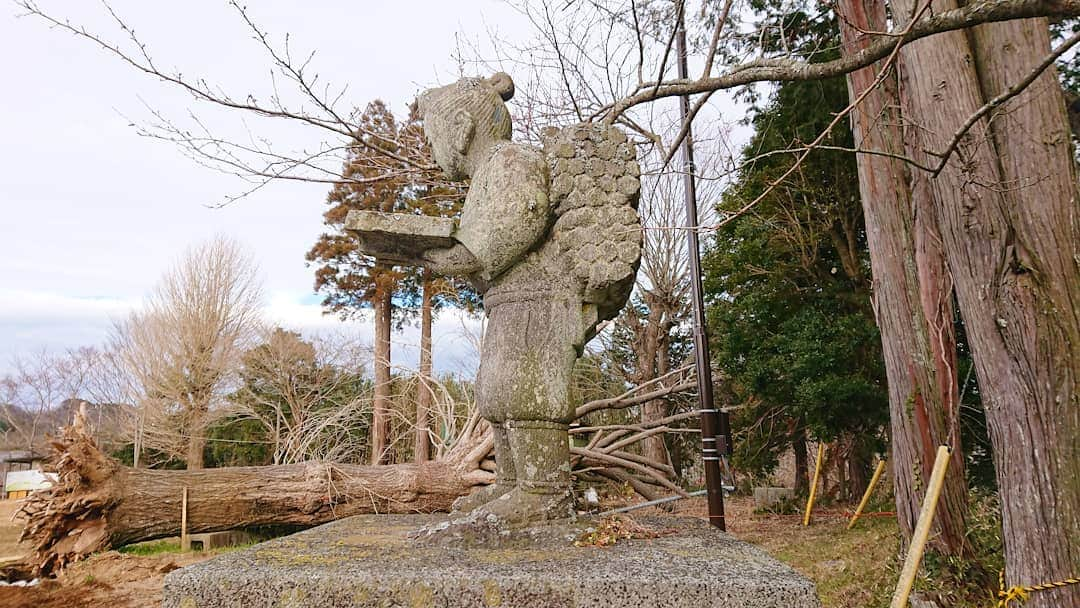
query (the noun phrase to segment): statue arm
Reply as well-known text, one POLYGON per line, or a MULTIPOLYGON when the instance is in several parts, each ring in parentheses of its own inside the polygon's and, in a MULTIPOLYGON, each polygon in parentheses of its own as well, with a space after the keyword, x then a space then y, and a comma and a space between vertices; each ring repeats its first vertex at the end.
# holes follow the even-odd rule
POLYGON ((548 175, 547 164, 540 151, 523 146, 514 146, 503 149, 492 158, 484 174, 474 180, 456 236, 477 261, 478 267, 477 278, 490 281, 518 263, 527 253, 543 243, 549 232, 553 219, 553 211, 548 198, 548 175))
POLYGON ((448 248, 431 249, 425 252, 419 264, 439 275, 463 277, 473 275, 481 270, 481 265, 478 259, 460 242, 448 248))
POLYGON ((368 211, 351 211, 346 218, 346 229, 357 237, 359 251, 382 261, 401 265, 429 267, 441 274, 453 274, 443 270, 459 270, 466 274, 475 263, 475 257, 455 238, 456 226, 454 220, 447 218, 409 214, 368 211))

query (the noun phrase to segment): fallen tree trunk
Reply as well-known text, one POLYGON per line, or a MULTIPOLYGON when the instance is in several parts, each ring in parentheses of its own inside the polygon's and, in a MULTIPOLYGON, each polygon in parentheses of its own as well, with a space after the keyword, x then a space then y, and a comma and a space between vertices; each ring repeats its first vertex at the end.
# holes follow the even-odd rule
MULTIPOLYGON (((468 420, 453 447, 439 459, 421 463, 367 466, 332 463, 317 463, 190 470, 155 470, 125 467, 99 450, 89 431, 82 411, 52 446, 56 454, 53 467, 59 479, 50 489, 33 493, 16 514, 26 522, 20 539, 31 544, 31 562, 35 575, 47 575, 91 553, 112 547, 180 534, 183 488, 188 490, 188 532, 198 533, 267 525, 309 527, 358 514, 387 513, 422 513, 449 511, 454 500, 495 479, 489 461, 494 441, 488 425, 475 414, 468 420)), ((626 446, 661 432, 674 431, 669 425, 695 414, 679 414, 641 425, 587 427, 576 430, 594 433, 588 448, 574 448, 573 463, 578 470, 595 471, 610 478, 624 480, 649 499, 657 496, 652 487, 683 493, 670 479, 674 472, 671 467, 625 451, 626 446)), ((597 410, 632 406, 693 387, 686 378, 689 368, 681 368, 616 397, 587 403, 577 408, 578 419, 597 410)))
POLYGON ((474 486, 491 483, 493 475, 480 467, 491 448, 489 431, 478 420, 466 430, 465 438, 445 459, 417 464, 374 466, 320 463, 193 470, 151 470, 124 466, 101 452, 87 430, 81 413, 59 439, 51 442, 58 455, 55 465, 58 481, 51 489, 31 494, 17 515, 26 521, 20 540, 29 540, 32 552, 31 560, 35 575, 47 575, 91 553, 116 546, 180 534, 182 491, 188 490, 188 532, 197 533, 263 525, 314 526, 348 516, 368 513, 414 513, 448 511, 454 499, 469 493, 474 486))

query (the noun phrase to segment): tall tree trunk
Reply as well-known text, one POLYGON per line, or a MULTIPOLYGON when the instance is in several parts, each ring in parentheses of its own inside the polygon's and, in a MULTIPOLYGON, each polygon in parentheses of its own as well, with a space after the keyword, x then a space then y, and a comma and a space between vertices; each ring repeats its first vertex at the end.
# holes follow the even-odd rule
MULTIPOLYGON (((643 456, 655 462, 665 464, 671 464, 671 458, 666 443, 664 434, 658 434, 646 438, 643 443, 643 456)), ((652 377, 660 377, 669 372, 668 357, 668 334, 665 332, 659 336, 653 353, 654 373, 652 377)), ((667 399, 656 399, 644 404, 642 410, 642 423, 650 423, 662 419, 668 415, 667 399)))
MULTIPOLYGON (((889 392, 891 431, 891 467, 898 521, 905 543, 911 539, 938 445, 948 443, 955 448, 934 525, 931 547, 947 555, 967 555, 966 532, 967 491, 958 433, 958 398, 955 366, 938 365, 938 361, 955 360, 955 338, 952 334, 950 288, 942 252, 932 246, 936 236, 936 219, 925 211, 933 209, 931 189, 925 179, 915 179, 903 161, 885 156, 861 154, 857 156, 861 196, 872 268, 874 313, 881 335, 889 392)), ((897 79, 893 70, 863 100, 851 116, 856 148, 905 155, 905 139, 902 132, 897 79)), ((844 54, 855 54, 871 39, 859 32, 888 30, 884 3, 873 0, 839 0, 838 5, 844 54)), ((854 101, 874 83, 883 66, 879 63, 847 75, 850 96, 854 101)))
MULTIPOLYGON (((647 291, 643 295, 644 303, 648 311, 647 315, 640 315, 638 311, 629 309, 624 317, 634 336, 633 348, 636 359, 636 369, 631 381, 637 384, 642 384, 669 372, 668 352, 670 341, 670 320, 672 315, 668 308, 655 293, 647 291)), ((663 435, 657 435, 644 439, 642 448, 644 456, 656 462, 670 464, 671 460, 663 435)), ((644 403, 641 409, 641 423, 647 423, 664 418, 667 414, 667 401, 662 398, 644 403)))
POLYGON ((200 404, 192 404, 188 419, 188 441, 186 455, 186 469, 191 470, 204 469, 204 456, 206 444, 206 429, 207 407, 200 404))
POLYGON ((388 461, 388 446, 391 379, 391 347, 390 340, 391 334, 392 302, 393 289, 388 285, 391 281, 388 279, 377 281, 377 289, 373 302, 375 328, 374 353, 374 388, 372 421, 370 439, 371 450, 370 461, 372 465, 383 464, 388 461))
MULTIPOLYGON (((962 255, 978 254, 983 267, 977 284, 965 291, 969 304, 974 296, 977 306, 964 317, 973 318, 972 341, 1002 495, 1003 530, 1009 583, 1032 584, 1074 576, 1080 571, 1080 398, 1076 392, 1080 369, 1080 199, 1065 102, 1054 68, 1044 71, 1026 90, 995 112, 988 126, 1000 171, 1000 182, 991 185, 1001 192, 1004 205, 992 210, 993 248, 977 251, 961 237, 953 245, 963 245, 962 255)), ((984 100, 994 99, 1034 69, 1050 51, 1050 34, 1046 19, 1030 19, 980 26, 970 32, 976 59, 975 65, 984 100)), ((1080 606, 1080 585, 1058 591, 1033 595, 1031 606, 1080 606)), ((954 227, 971 231, 970 222, 982 213, 953 212, 954 227)))
MULTIPOLYGON (((643 455, 652 461, 665 464, 670 464, 670 455, 666 445, 664 433, 647 437, 643 442, 643 455)), ((667 400, 659 399, 645 403, 642 409, 642 422, 649 423, 663 418, 668 415, 667 400)))
POLYGON ((415 462, 424 462, 431 459, 430 424, 430 410, 433 402, 434 394, 430 385, 433 379, 432 344, 433 293, 434 284, 429 272, 425 270, 422 292, 420 357, 419 368, 420 381, 417 387, 417 399, 415 428, 414 455, 415 462))
MULTIPOLYGON (((1034 584, 1074 575, 1080 568, 1080 408, 1075 383, 1080 370, 1080 231, 1076 178, 1061 94, 1052 69, 992 118, 977 121, 933 184, 944 246, 972 349, 993 446, 1002 506, 1008 583, 1034 584)), ((965 33, 957 32, 917 41, 903 50, 913 117, 918 119, 924 149, 943 150, 958 129, 988 98, 1023 78, 1049 50, 1045 20, 1030 20, 976 30, 971 39, 979 50, 977 58, 965 33)), ((1032 595, 1028 605, 1038 608, 1080 606, 1080 588, 1074 586, 1032 595)), ((934 2, 934 11, 955 8, 954 2, 934 2)), ((912 1, 902 3, 900 14, 910 13, 912 1)), ((917 160, 934 163, 937 158, 923 153, 917 160)))
POLYGON ((792 445, 794 454, 795 466, 794 491, 796 495, 806 495, 809 491, 809 479, 807 445, 807 441, 805 427, 798 421, 793 422, 794 429, 792 432, 792 445))
POLYGON ((869 445, 873 438, 862 435, 853 435, 851 439, 851 452, 847 462, 847 475, 849 484, 848 501, 857 501, 864 494, 869 482, 869 475, 871 464, 872 451, 869 445))

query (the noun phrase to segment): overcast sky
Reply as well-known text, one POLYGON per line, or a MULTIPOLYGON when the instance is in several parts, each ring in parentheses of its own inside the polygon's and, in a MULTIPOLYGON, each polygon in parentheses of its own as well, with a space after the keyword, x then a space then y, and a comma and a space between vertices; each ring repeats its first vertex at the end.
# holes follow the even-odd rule
MULTIPOLYGON (((258 261, 265 283, 268 319, 303 331, 340 330, 368 336, 363 320, 346 324, 322 314, 303 255, 321 232, 326 185, 278 183, 226 208, 209 207, 246 186, 235 179, 196 165, 168 144, 139 137, 129 123, 149 120, 145 104, 182 119, 189 107, 226 128, 236 128, 238 116, 214 111, 181 92, 132 69, 86 41, 47 26, 35 17, 17 17, 18 7, 6 2, 0 10, 0 52, 5 59, 0 111, 0 373, 16 353, 102 343, 112 322, 136 305, 185 248, 219 233, 232 236, 248 247, 258 261)), ((295 53, 317 50, 313 65, 327 82, 350 85, 346 97, 357 106, 379 97, 401 114, 421 88, 457 79, 458 68, 450 59, 456 35, 485 40, 490 27, 510 36, 530 36, 529 24, 505 4, 491 0, 465 2, 277 1, 248 2, 251 15, 274 37, 289 32, 295 53)), ((144 0, 113 0, 113 6, 147 43, 160 67, 205 77, 237 96, 269 97, 269 63, 225 1, 148 2, 144 0)), ((469 368, 473 363, 460 335, 461 327, 475 328, 476 322, 445 313, 436 326, 436 360, 442 369, 469 368)), ((123 39, 99 3, 40 0, 41 7, 116 40, 123 39)), ((251 126, 259 135, 298 146, 317 144, 316 134, 265 121, 251 126)), ((394 338, 402 345, 419 342, 413 328, 394 338)), ((398 349, 397 360, 407 364, 416 357, 398 349)))
MULTIPOLYGON (((303 332, 344 332, 370 344, 371 320, 341 321, 322 312, 304 256, 321 232, 327 185, 280 181, 223 208, 215 205, 251 186, 235 178, 197 165, 172 144, 139 136, 134 125, 154 122, 150 108, 188 127, 191 112, 234 142, 255 135, 287 150, 316 148, 325 135, 283 120, 262 119, 195 101, 189 94, 138 71, 93 44, 31 16, 19 17, 19 7, 9 1, 0 3, 0 54, 6 58, 0 108, 0 373, 8 371, 14 355, 103 344, 113 323, 136 306, 184 250, 220 233, 234 238, 247 247, 262 269, 268 321, 303 332)), ((421 89, 476 73, 452 60, 454 49, 463 45, 490 56, 492 38, 526 42, 536 35, 528 19, 500 0, 373 2, 259 0, 246 3, 250 15, 278 46, 287 32, 294 57, 317 51, 308 69, 333 88, 348 84, 345 105, 360 107, 379 97, 401 116, 421 89)), ((263 103, 274 93, 270 59, 226 0, 147 1, 111 0, 110 5, 140 37, 161 71, 205 79, 241 101, 250 94, 263 103)), ((477 354, 462 334, 478 334, 480 322, 449 310, 437 319, 434 333, 436 369, 472 374, 477 354)), ((717 159, 738 150, 749 129, 734 124, 744 113, 729 95, 721 92, 698 117, 698 126, 722 135, 708 139, 717 159)), ((42 9, 122 45, 127 39, 99 2, 37 0, 42 9)), ((415 366, 419 328, 408 327, 395 334, 394 363, 415 366)))

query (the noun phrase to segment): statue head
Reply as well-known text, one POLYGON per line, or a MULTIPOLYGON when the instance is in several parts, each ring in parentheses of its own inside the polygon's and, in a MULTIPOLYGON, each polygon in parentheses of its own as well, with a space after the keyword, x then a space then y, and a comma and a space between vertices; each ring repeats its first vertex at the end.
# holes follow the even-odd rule
POLYGON ((510 115, 504 102, 514 95, 514 84, 509 75, 500 72, 489 78, 464 78, 453 84, 425 91, 417 98, 417 106, 424 125, 425 134, 430 143, 435 161, 451 179, 461 179, 471 174, 470 157, 475 158, 497 142, 510 140, 512 128, 510 115))

